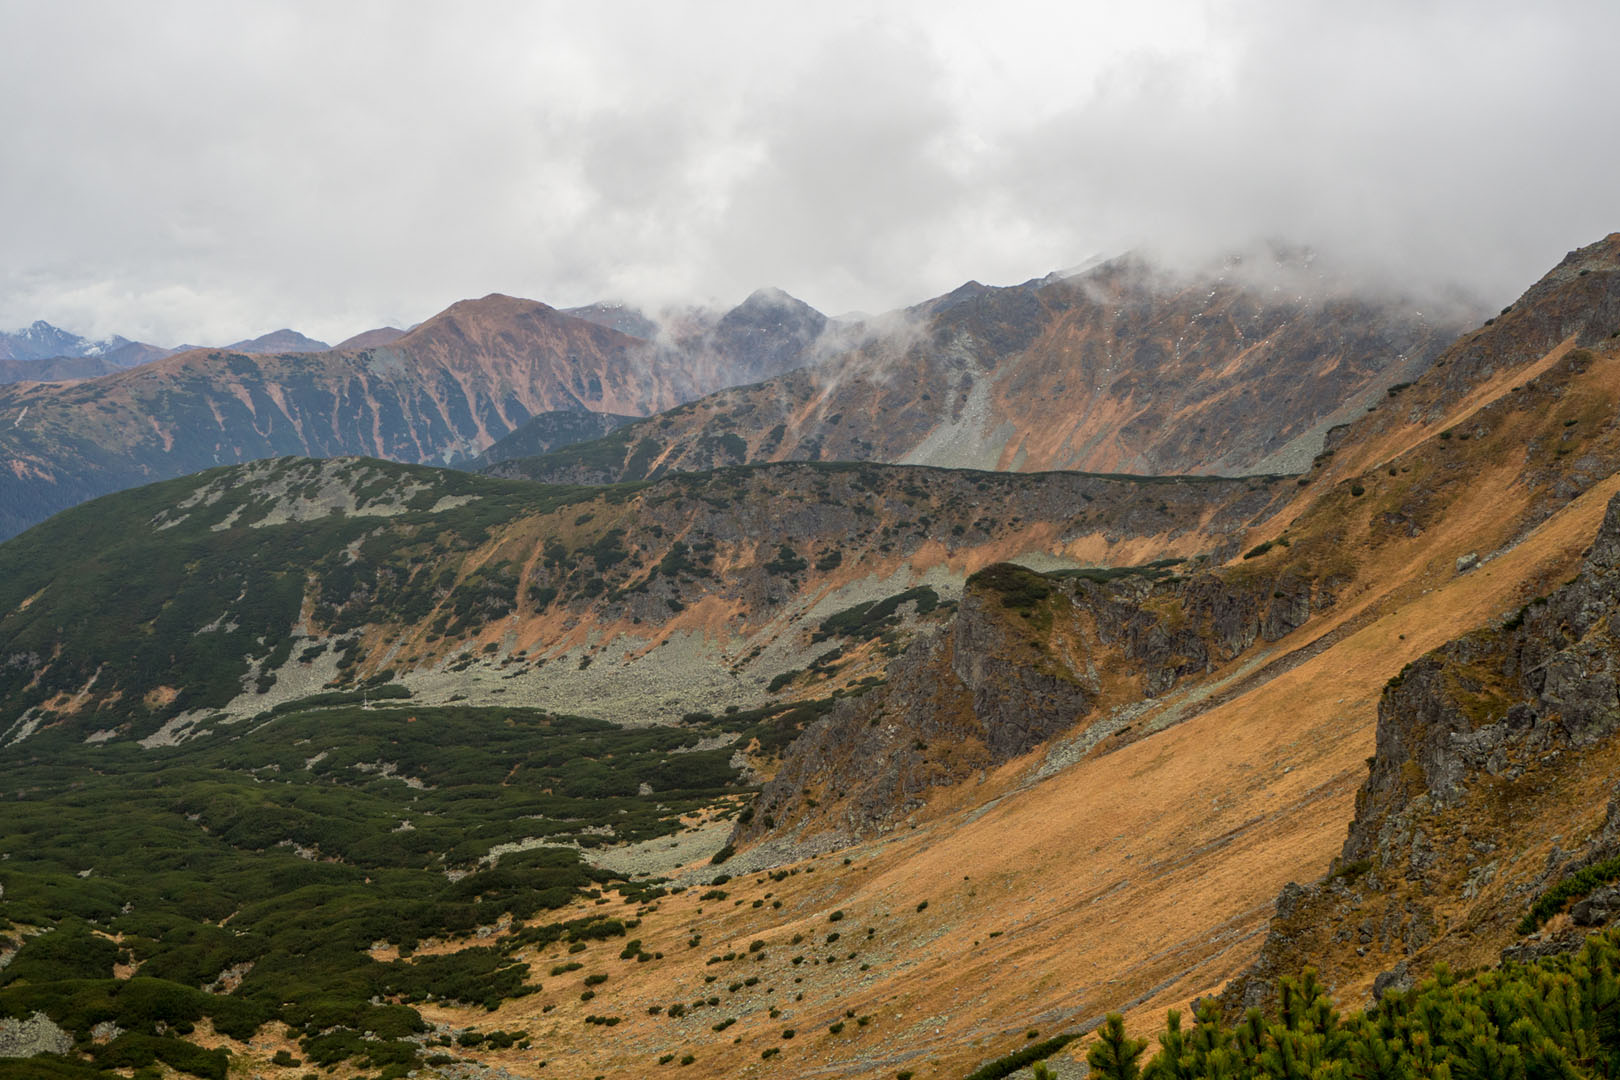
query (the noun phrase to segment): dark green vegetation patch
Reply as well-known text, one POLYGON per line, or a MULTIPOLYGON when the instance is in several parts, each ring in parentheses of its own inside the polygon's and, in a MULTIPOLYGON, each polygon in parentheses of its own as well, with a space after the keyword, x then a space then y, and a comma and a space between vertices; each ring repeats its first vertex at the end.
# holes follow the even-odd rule
MULTIPOLYGON (((193 1050, 182 1038, 205 1016, 222 1033, 241 1041, 270 1019, 292 1026, 312 1067, 351 1059, 396 1077, 420 1065, 415 1036, 424 1026, 412 1003, 437 1000, 493 1006, 536 989, 527 966, 511 956, 517 946, 621 936, 632 923, 606 916, 557 923, 545 915, 615 880, 584 862, 575 846, 649 839, 679 830, 679 816, 741 791, 728 749, 692 750, 722 725, 697 722, 639 730, 525 709, 338 707, 252 720, 172 748, 144 750, 125 739, 93 746, 44 730, 0 757, 0 886, 0 936, 23 940, 16 957, 0 974, 0 1016, 25 1017, 41 1010, 70 1032, 99 1067, 165 1064, 200 1077, 224 1076, 225 1054, 193 1050), (497 946, 471 936, 508 915, 529 924, 497 946), (460 950, 416 957, 415 948, 429 938, 464 942, 460 950), (97 1046, 89 1033, 101 1021, 115 1022, 126 1034, 97 1046), (399 959, 374 959, 378 942, 394 946, 399 959), (490 859, 492 848, 521 841, 524 847, 490 859), (116 978, 114 965, 134 965, 134 977, 116 978)), ((758 728, 768 739, 783 718, 728 717, 730 728, 758 728)), ((646 898, 656 890, 620 883, 627 900, 646 898)), ((94 1075, 81 1059, 64 1076, 94 1075)))
MULTIPOLYGON (((547 487, 374 461, 316 462, 291 459, 264 464, 253 482, 242 482, 245 466, 220 469, 109 496, 69 510, 0 546, 0 716, 19 716, 62 693, 74 694, 89 684, 120 697, 81 721, 93 728, 123 725, 138 738, 182 710, 218 708, 240 693, 252 659, 269 672, 288 659, 310 568, 320 578, 317 619, 340 634, 369 620, 420 619, 429 613, 452 584, 440 568, 444 554, 474 550, 504 521, 604 496, 603 490, 547 487), (280 484, 289 498, 318 498, 323 482, 349 484, 362 508, 371 500, 400 499, 399 511, 386 517, 333 514, 275 525, 271 533, 251 526, 273 514, 277 501, 263 492, 280 484), (178 696, 148 703, 147 694, 163 685, 177 688, 178 696), (445 498, 465 502, 434 512, 445 498)), ((458 630, 507 611, 517 582, 509 567, 491 567, 461 583, 450 598, 442 631, 458 630)))
POLYGON ((1199 1003, 1196 1026, 1183 1030, 1178 1012, 1171 1010, 1152 1059, 1143 1061, 1149 1042, 1127 1035, 1119 1014, 1110 1014, 1087 1053, 1090 1075, 1098 1080, 1136 1080, 1137 1076, 1256 1080, 1285 1077, 1407 1078, 1429 1077, 1580 1080, 1615 1076, 1620 1069, 1620 930, 1591 937, 1579 952, 1548 957, 1529 965, 1511 963, 1462 978, 1441 966, 1430 978, 1405 992, 1388 992, 1369 1010, 1342 1017, 1313 971, 1281 981, 1278 1006, 1270 1016, 1252 1008, 1236 1026, 1227 1026, 1211 998, 1199 1003))
POLYGON ((870 640, 897 626, 900 620, 899 609, 907 603, 914 603, 917 615, 924 615, 934 611, 941 601, 934 589, 927 586, 919 586, 877 601, 858 604, 835 613, 822 621, 818 629, 812 636, 812 642, 819 642, 833 636, 844 636, 859 640, 870 640))

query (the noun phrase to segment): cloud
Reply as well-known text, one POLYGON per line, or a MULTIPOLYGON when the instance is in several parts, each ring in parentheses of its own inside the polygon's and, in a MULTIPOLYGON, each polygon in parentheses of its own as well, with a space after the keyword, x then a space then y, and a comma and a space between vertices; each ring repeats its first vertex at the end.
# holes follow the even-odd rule
POLYGON ((0 326, 44 318, 82 333, 121 333, 162 343, 228 341, 288 325, 332 341, 373 325, 414 323, 458 298, 503 290, 564 306, 608 297, 733 303, 759 285, 780 285, 826 311, 887 309, 948 290, 966 279, 1009 283, 1106 253, 1146 246, 1182 263, 1268 238, 1315 245, 1368 278, 1416 287, 1446 281, 1504 303, 1563 254, 1614 229, 1619 105, 1604 83, 1620 11, 1605 3, 1318 3, 1005 4, 475 3, 217 5, 187 0, 53 4, 24 0, 0 8, 0 126, 8 151, 0 192, 0 326))

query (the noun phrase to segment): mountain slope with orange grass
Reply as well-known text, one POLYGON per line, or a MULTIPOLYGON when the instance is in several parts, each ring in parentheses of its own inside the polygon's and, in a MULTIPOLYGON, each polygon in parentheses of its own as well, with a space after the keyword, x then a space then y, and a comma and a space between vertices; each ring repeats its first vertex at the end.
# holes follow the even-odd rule
MULTIPOLYGON (((1231 656, 1127 710, 1101 740, 1062 736, 998 767, 985 760, 958 785, 920 790, 924 801, 840 854, 792 867, 818 874, 728 883, 726 904, 672 897, 649 922, 701 937, 709 954, 761 939, 766 960, 737 959, 717 970, 764 974, 758 990, 720 997, 725 1035, 645 1014, 642 1003, 700 993, 714 967, 694 964, 669 980, 636 970, 618 989, 627 1027, 611 1049, 575 1043, 569 1057, 587 1068, 630 1070, 662 1040, 677 1038, 709 1075, 771 1075, 774 1067, 839 1075, 961 1076, 977 1062, 1024 1046, 1024 1031, 1082 1030, 1117 1008, 1150 1021, 1245 972, 1271 930, 1265 978, 1306 962, 1327 964, 1343 1003, 1359 1004, 1377 973, 1404 962, 1415 974, 1426 961, 1487 962, 1520 939, 1516 923, 1540 889, 1599 857, 1614 830, 1607 809, 1615 772, 1608 742, 1528 766, 1519 795, 1486 778, 1463 801, 1496 811, 1449 816, 1418 802, 1384 839, 1393 861, 1356 868, 1368 825, 1344 844, 1373 755, 1381 695, 1388 711, 1421 709, 1384 686, 1407 666, 1470 628, 1498 624, 1578 571, 1620 483, 1620 439, 1614 424, 1620 355, 1587 332, 1592 348, 1574 349, 1561 322, 1493 375, 1502 385, 1459 395, 1421 381, 1406 392, 1442 403, 1432 420, 1404 426, 1391 457, 1380 458, 1358 440, 1388 437, 1383 415, 1354 424, 1296 497, 1296 508, 1252 537, 1272 542, 1208 576, 1250 597, 1285 578, 1333 585, 1333 602, 1271 642, 1258 635, 1231 656), (1328 876, 1342 847, 1347 861, 1315 891, 1284 891, 1283 920, 1271 923, 1282 885, 1328 876), (829 1031, 847 1009, 871 1018, 867 1026, 829 1031), (800 965, 772 966, 784 937, 800 965), (810 1043, 781 1039, 787 1025, 815 1033, 810 1043), (790 977, 793 1005, 771 1016, 790 977), (842 954, 845 924, 854 928, 854 956, 842 954), (837 927, 822 923, 833 906, 845 912, 837 927)), ((1112 598, 1061 578, 1010 623, 1050 668, 1067 662, 1063 629, 1129 597, 1159 625, 1194 622, 1186 598, 1198 575, 1111 584, 1112 598)), ((884 772, 856 747, 840 767, 814 739, 843 721, 820 719, 778 774, 793 786, 777 827, 803 841, 847 823, 847 772, 788 772, 809 752, 828 767, 884 772)), ((947 759, 961 749, 950 731, 907 729, 906 716, 930 683, 904 680, 846 707, 910 754, 947 759)), ((1489 722, 1511 703, 1479 663, 1502 652, 1497 631, 1482 631, 1483 647, 1448 646, 1437 677, 1489 722)), ((1546 636, 1568 602, 1555 598, 1511 633, 1546 636)), ((1382 744, 1374 775, 1407 775, 1382 744)), ((553 1030, 568 1039, 567 1002, 557 1002, 553 1030)), ((735 838, 771 837, 757 815, 735 838)))

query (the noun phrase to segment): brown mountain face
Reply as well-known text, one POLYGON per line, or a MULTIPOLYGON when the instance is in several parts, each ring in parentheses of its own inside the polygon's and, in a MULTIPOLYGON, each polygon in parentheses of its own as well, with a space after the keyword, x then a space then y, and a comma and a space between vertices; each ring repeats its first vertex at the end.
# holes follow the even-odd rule
POLYGON ((573 318, 542 303, 498 295, 456 304, 405 334, 388 328, 366 332, 333 349, 287 330, 226 349, 193 349, 129 374, 63 387, 14 388, 0 393, 0 537, 10 535, 58 510, 105 492, 226 463, 277 455, 369 455, 407 462, 465 462, 538 414, 573 411, 643 417, 735 382, 777 373, 801 361, 827 323, 819 313, 782 293, 763 290, 732 311, 699 320, 667 340, 651 342, 583 318, 573 318))
POLYGON ((705 389, 678 362, 636 339, 558 313, 544 304, 496 295, 458 303, 391 344, 377 347, 259 357, 219 350, 195 350, 126 372, 67 386, 33 385, 0 389, 0 535, 9 535, 59 509, 102 493, 219 464, 285 454, 363 454, 410 462, 443 462, 472 456, 537 413, 563 409, 642 414, 666 408, 705 389))
MULTIPOLYGON (((1342 597, 1355 597, 1356 621, 1398 610, 1456 572, 1457 559, 1487 559, 1511 551, 1577 500, 1604 492, 1620 469, 1620 430, 1612 421, 1618 395, 1614 304, 1620 296, 1619 234, 1578 252, 1526 293, 1513 312, 1456 341, 1417 382, 1388 394, 1386 403, 1332 434, 1334 444, 1295 485, 1295 502, 1253 533, 1245 557, 1226 567, 1064 579, 1007 567, 972 578, 950 632, 916 647, 883 690, 844 706, 806 739, 762 797, 778 823, 800 821, 807 801, 820 808, 811 818, 851 835, 868 835, 921 807, 927 789, 1003 763, 1081 721, 1088 746, 1138 728, 1107 711, 1160 697, 1178 685, 1266 651, 1264 643, 1293 641, 1299 628, 1322 625, 1342 597), (949 769, 907 748, 913 736, 956 746, 949 769), (840 796, 812 797, 805 793, 824 785, 840 796), (886 787, 876 796, 862 786, 877 779, 886 787)), ((741 842, 768 833, 757 822, 736 837, 741 842)))
POLYGON ((905 313, 826 331, 816 349, 826 360, 755 385, 728 389, 619 432, 607 443, 505 468, 502 474, 591 483, 750 461, 848 459, 1007 470, 1075 469, 1149 474, 1278 472, 1302 469, 1320 447, 1323 433, 1381 399, 1387 386, 1412 380, 1475 316, 1423 311, 1411 301, 1375 299, 1342 293, 1288 265, 1277 272, 1289 285, 1262 285, 1245 269, 1189 278, 1159 273, 1129 257, 1071 277, 992 289, 974 283, 905 313))
POLYGON ((332 347, 339 350, 351 349, 374 348, 391 344, 406 335, 407 331, 392 327, 380 327, 351 336, 332 347))
MULTIPOLYGON (((1144 1026, 1243 970, 1269 924, 1258 962, 1226 995, 1232 1009, 1270 1000, 1278 978, 1315 964, 1346 1007, 1361 1005, 1374 984, 1401 985, 1442 960, 1461 968, 1570 948, 1589 930, 1620 919, 1617 775, 1614 673, 1620 664, 1611 634, 1620 528, 1620 345, 1611 308, 1620 293, 1615 236, 1574 254, 1501 317, 1456 342, 1421 378, 1342 431, 1297 488, 1296 505, 1270 518, 1227 565, 1075 577, 994 566, 970 579, 957 613, 890 666, 887 684, 817 720, 795 744, 732 839, 746 861, 750 843, 853 846, 885 871, 892 904, 902 876, 921 875, 902 894, 949 904, 934 926, 957 938, 1002 935, 1008 911, 1020 913, 1006 942, 967 954, 989 986, 1006 970, 990 957, 1018 957, 1025 1015, 1094 1020, 1107 1009, 1140 1006, 1144 1026), (1550 896, 1528 940, 1522 920, 1541 896, 1550 896), (1254 886, 1291 881, 1276 903, 1254 886), (897 842, 916 852, 893 860, 876 853, 897 842), (971 868, 972 884, 948 880, 951 866, 971 868), (1105 989, 1077 972, 1108 976, 1105 989)), ((907 1002, 965 1022, 965 1015, 920 990, 907 1002)), ((959 987, 964 960, 936 957, 959 987)))

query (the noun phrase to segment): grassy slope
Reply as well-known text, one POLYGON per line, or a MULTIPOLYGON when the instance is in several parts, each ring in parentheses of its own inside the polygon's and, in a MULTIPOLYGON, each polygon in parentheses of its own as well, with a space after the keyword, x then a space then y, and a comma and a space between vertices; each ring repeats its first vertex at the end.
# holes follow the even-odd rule
MULTIPOLYGON (((1181 721, 1031 786, 1027 762, 1012 763, 963 796, 942 795, 957 811, 849 853, 853 865, 834 864, 817 875, 730 889, 743 906, 719 911, 688 896, 667 901, 648 933, 700 931, 706 940, 767 940, 767 972, 782 940, 820 928, 830 907, 844 908, 858 935, 876 926, 879 944, 860 948, 855 971, 806 973, 803 1000, 773 1020, 758 995, 730 1006, 740 1020, 718 1037, 688 1026, 704 1075, 768 1075, 763 1050, 783 1046, 779 1061, 856 1076, 914 1067, 919 1077, 959 1075, 976 1061, 1017 1047, 1026 1028, 1073 1023, 1125 1005, 1153 1015, 1222 984, 1253 957, 1284 882, 1317 878, 1340 845, 1372 745, 1376 703, 1383 684, 1409 661, 1467 629, 1504 616, 1571 575, 1616 489, 1615 353, 1570 357, 1562 346, 1521 373, 1394 431, 1397 460, 1320 476, 1301 491, 1288 546, 1262 556, 1332 567, 1351 576, 1334 611, 1203 682, 1213 688, 1239 671, 1272 662, 1272 677, 1255 679, 1237 696, 1204 700, 1197 684, 1164 700, 1138 726, 1181 721), (826 1026, 848 1008, 876 1017, 867 1027, 829 1037, 826 1026), (1492 557, 1476 571, 1458 574, 1455 559, 1473 550, 1492 557), (780 1040, 788 1022, 818 1034, 810 1043, 780 1040), (1420 524, 1417 536, 1383 516, 1404 512, 1420 524), (750 905, 769 891, 785 909, 761 912, 750 905), (1453 429, 1467 415, 1467 441, 1453 429)), ((707 969, 695 961, 672 983, 669 970, 617 987, 625 1024, 612 1049, 577 1043, 573 1050, 587 1069, 633 1069, 671 1034, 667 1023, 644 1017, 644 1004, 696 992, 707 969)), ((1355 999, 1384 960, 1376 957, 1341 991, 1355 999)), ((1568 823, 1551 815, 1543 820, 1549 835, 1568 823)), ((556 1037, 569 1039, 568 1016, 562 1016, 556 1037)))

